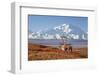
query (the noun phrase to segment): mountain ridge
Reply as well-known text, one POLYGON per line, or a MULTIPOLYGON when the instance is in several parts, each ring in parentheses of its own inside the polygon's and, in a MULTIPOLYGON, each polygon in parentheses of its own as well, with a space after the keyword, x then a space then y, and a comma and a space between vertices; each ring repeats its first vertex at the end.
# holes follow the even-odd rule
POLYGON ((82 30, 81 28, 77 27, 73 26, 75 25, 67 24, 62 24, 62 25, 51 28, 53 29, 39 31, 35 32, 29 33, 29 37, 27 38, 32 39, 61 39, 63 37, 66 39, 78 39, 87 40, 87 33, 82 30))

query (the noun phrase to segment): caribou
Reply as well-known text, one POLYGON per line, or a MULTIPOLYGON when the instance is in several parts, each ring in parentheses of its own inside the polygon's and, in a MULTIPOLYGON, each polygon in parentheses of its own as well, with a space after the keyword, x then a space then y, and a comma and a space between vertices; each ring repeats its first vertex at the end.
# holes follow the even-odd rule
POLYGON ((68 52, 72 52, 72 48, 71 44, 64 44, 62 45, 61 46, 61 50, 68 52))
POLYGON ((71 44, 67 44, 64 39, 65 38, 60 39, 62 40, 62 45, 61 43, 60 49, 67 52, 72 52, 72 45, 71 44))

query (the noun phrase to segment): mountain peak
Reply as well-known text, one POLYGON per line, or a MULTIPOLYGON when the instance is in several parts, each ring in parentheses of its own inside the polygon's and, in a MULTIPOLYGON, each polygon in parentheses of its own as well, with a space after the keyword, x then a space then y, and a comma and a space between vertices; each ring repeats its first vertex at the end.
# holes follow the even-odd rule
POLYGON ((69 24, 62 24, 62 25, 55 27, 54 26, 54 30, 58 30, 63 32, 68 33, 72 31, 70 27, 69 28, 69 24))

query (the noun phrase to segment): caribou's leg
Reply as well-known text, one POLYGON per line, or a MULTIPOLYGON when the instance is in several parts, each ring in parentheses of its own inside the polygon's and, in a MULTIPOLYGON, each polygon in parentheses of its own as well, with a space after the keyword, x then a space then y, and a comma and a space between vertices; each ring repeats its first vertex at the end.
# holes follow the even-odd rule
POLYGON ((69 48, 65 48, 66 53, 68 49, 69 48))
POLYGON ((71 53, 72 51, 72 46, 71 48, 71 53))
POLYGON ((72 47, 69 47, 69 50, 72 54, 72 47))

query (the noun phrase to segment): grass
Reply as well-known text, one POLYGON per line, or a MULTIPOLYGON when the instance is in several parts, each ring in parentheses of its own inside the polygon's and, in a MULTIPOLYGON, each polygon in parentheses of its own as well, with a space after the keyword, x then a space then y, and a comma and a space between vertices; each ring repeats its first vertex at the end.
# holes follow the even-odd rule
POLYGON ((36 60, 48 60, 61 59, 73 59, 84 58, 88 58, 88 49, 86 48, 73 48, 73 52, 69 52, 63 51, 60 49, 49 46, 40 45, 36 44, 33 44, 29 43, 28 46, 28 59, 29 61, 36 60))

